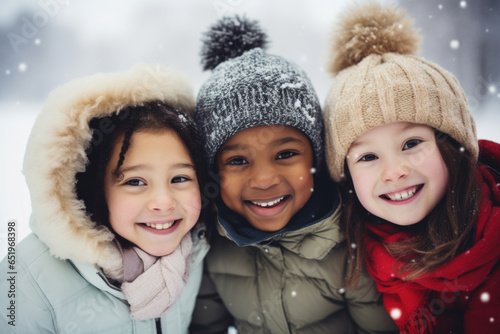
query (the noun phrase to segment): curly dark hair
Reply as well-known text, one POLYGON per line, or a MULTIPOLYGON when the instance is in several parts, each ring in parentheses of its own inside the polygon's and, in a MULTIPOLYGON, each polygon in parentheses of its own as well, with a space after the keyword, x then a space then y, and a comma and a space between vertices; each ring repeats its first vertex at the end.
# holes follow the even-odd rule
MULTIPOLYGON (((110 226, 108 210, 104 193, 104 180, 106 168, 111 158, 112 151, 119 139, 123 137, 118 161, 113 171, 113 177, 117 179, 121 177, 120 169, 125 159, 132 136, 136 131, 143 130, 158 132, 169 130, 175 131, 185 145, 195 166, 201 194, 206 177, 202 157, 201 144, 197 134, 195 125, 191 117, 185 113, 161 102, 154 101, 142 105, 128 107, 118 111, 110 116, 90 119, 89 126, 93 136, 86 151, 88 162, 85 172, 76 173, 76 192, 79 199, 83 200, 86 210, 90 217, 96 224, 108 227, 115 235, 121 246, 126 248, 134 245, 129 241, 116 234, 110 226)), ((206 220, 206 210, 202 209, 200 220, 206 220)))

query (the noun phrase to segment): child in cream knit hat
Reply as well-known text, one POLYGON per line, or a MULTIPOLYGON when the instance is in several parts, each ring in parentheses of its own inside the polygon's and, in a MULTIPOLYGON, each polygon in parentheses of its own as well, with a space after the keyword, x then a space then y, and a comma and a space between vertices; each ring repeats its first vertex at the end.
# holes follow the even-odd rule
POLYGON ((348 286, 354 286, 365 265, 384 296, 384 305, 403 333, 456 332, 492 333, 495 320, 500 319, 500 273, 497 269, 500 253, 497 244, 500 234, 500 193, 497 174, 492 170, 500 167, 500 145, 487 141, 477 141, 474 121, 469 111, 465 94, 454 76, 441 67, 414 54, 418 49, 419 36, 402 9, 369 3, 356 6, 347 11, 338 24, 332 40, 332 52, 329 69, 336 77, 329 92, 325 107, 326 151, 327 161, 332 177, 341 184, 345 204, 342 222, 342 228, 351 247, 348 252, 353 264, 348 274, 348 286))

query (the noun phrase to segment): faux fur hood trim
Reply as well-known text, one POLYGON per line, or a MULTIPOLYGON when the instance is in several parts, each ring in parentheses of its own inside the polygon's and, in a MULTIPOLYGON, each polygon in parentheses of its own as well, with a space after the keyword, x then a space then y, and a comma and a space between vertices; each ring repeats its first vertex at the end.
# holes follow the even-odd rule
POLYGON ((192 115, 195 105, 194 93, 187 78, 178 71, 157 65, 153 66, 138 64, 129 70, 115 73, 101 73, 77 79, 57 88, 51 92, 45 105, 36 120, 31 132, 25 153, 23 171, 31 195, 32 214, 30 224, 32 231, 49 247, 52 254, 59 258, 95 264, 104 269, 115 270, 116 263, 121 263, 121 257, 117 248, 113 243, 114 235, 104 226, 97 227, 87 214, 83 201, 77 198, 75 173, 84 171, 87 162, 86 151, 93 136, 88 126, 91 119, 118 113, 125 107, 141 105, 147 102, 158 100, 192 115))

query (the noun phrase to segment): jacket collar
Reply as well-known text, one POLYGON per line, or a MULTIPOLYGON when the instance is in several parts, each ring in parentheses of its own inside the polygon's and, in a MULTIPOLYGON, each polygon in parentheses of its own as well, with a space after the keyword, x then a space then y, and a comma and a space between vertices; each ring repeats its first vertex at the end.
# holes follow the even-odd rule
POLYGON ((293 252, 302 257, 310 259, 320 259, 327 255, 330 250, 343 240, 340 234, 338 223, 340 216, 340 197, 336 186, 329 182, 324 183, 314 182, 320 184, 304 207, 290 221, 283 229, 273 232, 266 232, 255 229, 242 217, 227 208, 220 198, 217 199, 218 217, 217 229, 220 234, 235 242, 239 246, 281 246, 293 252))

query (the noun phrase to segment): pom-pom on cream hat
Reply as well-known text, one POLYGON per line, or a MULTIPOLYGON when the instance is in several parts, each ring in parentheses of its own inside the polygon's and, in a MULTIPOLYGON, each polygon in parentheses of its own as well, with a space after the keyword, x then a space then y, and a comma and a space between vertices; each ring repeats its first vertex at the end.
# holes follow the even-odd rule
POLYGON ((465 93, 454 76, 440 66, 415 55, 420 39, 411 19, 407 18, 405 11, 396 7, 384 7, 376 3, 370 2, 348 8, 336 23, 330 43, 331 51, 328 60, 328 70, 335 76, 333 84, 328 93, 325 105, 326 152, 328 167, 333 178, 340 182, 344 177, 344 164, 346 155, 351 145, 359 136, 380 125, 402 121, 428 125, 454 138, 468 151, 477 157, 478 151, 475 124, 469 111, 465 93))

